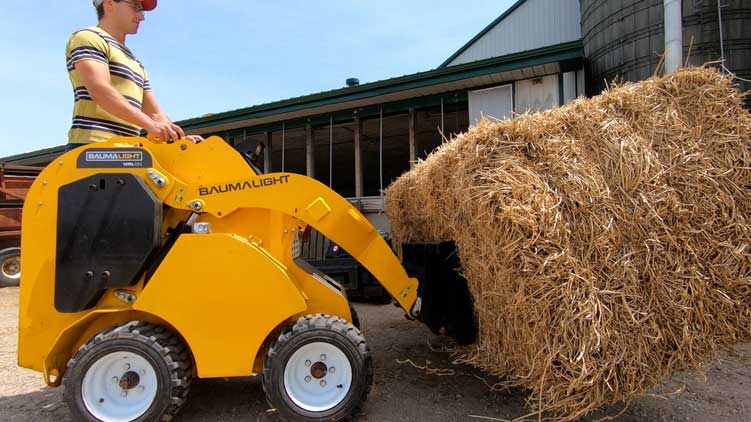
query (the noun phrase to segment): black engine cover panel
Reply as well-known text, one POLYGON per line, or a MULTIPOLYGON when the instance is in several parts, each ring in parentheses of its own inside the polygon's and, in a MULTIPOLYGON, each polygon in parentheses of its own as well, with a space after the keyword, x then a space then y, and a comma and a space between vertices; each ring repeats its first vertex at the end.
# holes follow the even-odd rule
POLYGON ((79 312, 93 307, 106 289, 132 286, 137 282, 149 257, 161 244, 162 204, 140 178, 130 174, 113 174, 101 173, 60 187, 58 194, 55 293, 55 306, 58 311, 68 313, 79 312))

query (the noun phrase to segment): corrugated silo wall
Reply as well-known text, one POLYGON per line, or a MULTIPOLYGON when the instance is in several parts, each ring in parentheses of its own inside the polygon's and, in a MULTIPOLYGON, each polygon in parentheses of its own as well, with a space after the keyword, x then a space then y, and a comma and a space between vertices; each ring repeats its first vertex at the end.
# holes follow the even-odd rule
MULTIPOLYGON (((618 78, 631 81, 638 81, 649 77, 654 73, 664 49, 663 14, 664 0, 580 0, 582 33, 585 53, 588 63, 589 94, 598 94, 605 86, 605 82, 618 78)), ((717 0, 682 0, 684 60, 694 37, 688 64, 695 65, 721 60, 721 48, 717 0)), ((726 67, 740 78, 751 79, 751 0, 721 0, 722 34, 726 67)), ((739 81, 744 90, 751 89, 751 83, 739 81)))

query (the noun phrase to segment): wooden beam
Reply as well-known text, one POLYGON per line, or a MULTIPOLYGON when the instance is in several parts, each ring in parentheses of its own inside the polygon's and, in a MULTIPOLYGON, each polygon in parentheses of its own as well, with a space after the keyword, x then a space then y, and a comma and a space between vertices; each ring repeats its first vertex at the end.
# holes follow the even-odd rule
POLYGON ((363 197, 363 182, 362 159, 362 147, 361 143, 362 137, 362 124, 359 117, 355 117, 354 122, 354 136, 355 158, 355 197, 363 197))
POLYGON ((265 132, 265 140, 264 163, 264 173, 272 173, 272 163, 271 159, 272 147, 272 132, 265 132))
POLYGON ((315 178, 315 164, 313 140, 313 128, 309 123, 306 127, 306 175, 311 178, 315 178))
POLYGON ((417 161, 416 154, 415 124, 415 120, 416 116, 414 108, 409 108, 409 156, 410 168, 414 167, 417 161))

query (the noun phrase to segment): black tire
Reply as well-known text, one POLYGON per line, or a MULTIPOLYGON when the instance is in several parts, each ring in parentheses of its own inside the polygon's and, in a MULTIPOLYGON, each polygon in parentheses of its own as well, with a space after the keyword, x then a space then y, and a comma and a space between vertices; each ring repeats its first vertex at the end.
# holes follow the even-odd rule
POLYGON ((78 351, 70 361, 63 379, 63 397, 75 421, 108 422, 95 416, 87 409, 84 401, 83 384, 86 374, 95 362, 117 352, 128 352, 139 356, 149 363, 154 370, 157 381, 156 394, 149 408, 134 420, 138 422, 155 421, 170 421, 178 412, 186 400, 192 381, 192 359, 188 350, 184 343, 166 328, 142 322, 133 321, 102 332, 80 347, 78 351))
POLYGON ((349 303, 349 307, 352 319, 352 325, 354 325, 359 331, 360 327, 361 329, 359 316, 356 310, 351 303, 350 305, 349 303))
POLYGON ((373 360, 364 338, 355 326, 338 317, 318 314, 301 318, 294 324, 284 330, 272 345, 264 362, 263 387, 269 405, 274 408, 282 419, 292 422, 323 421, 333 422, 346 420, 358 413, 366 400, 373 383, 373 360), (290 397, 285 387, 284 375, 288 361, 296 351, 309 344, 324 344, 335 347, 345 355, 351 367, 351 385, 345 397, 335 406, 323 411, 309 411, 297 405, 290 397))
POLYGON ((0 287, 20 286, 20 254, 21 252, 20 247, 10 247, 0 251, 0 287))

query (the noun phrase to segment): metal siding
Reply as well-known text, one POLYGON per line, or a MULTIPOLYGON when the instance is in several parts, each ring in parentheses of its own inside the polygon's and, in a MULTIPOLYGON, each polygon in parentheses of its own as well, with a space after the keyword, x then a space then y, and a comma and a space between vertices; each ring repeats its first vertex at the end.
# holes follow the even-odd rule
POLYGON ((581 39, 579 0, 528 0, 515 10, 448 64, 449 66, 516 53, 533 49, 581 39))
MULTIPOLYGON (((618 78, 630 81, 636 81, 648 78, 654 73, 664 48, 663 15, 663 0, 581 0, 581 24, 585 53, 589 61, 589 70, 591 77, 591 94, 597 94, 606 86, 606 82, 618 78)), ((684 61, 693 38, 693 43, 688 63, 695 66, 720 59, 720 40, 717 9, 717 0, 683 0, 683 25, 684 61)), ((723 45, 725 49, 726 67, 745 80, 751 78, 751 0, 722 0, 723 45)), ((740 81, 742 90, 751 88, 751 84, 740 81)))

